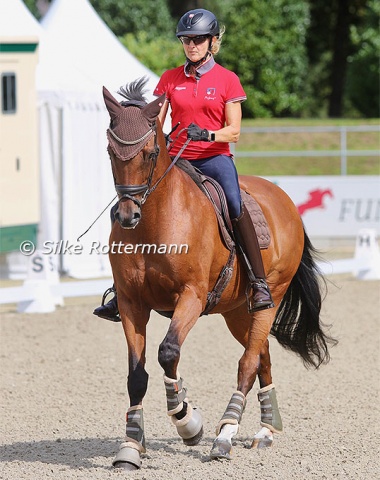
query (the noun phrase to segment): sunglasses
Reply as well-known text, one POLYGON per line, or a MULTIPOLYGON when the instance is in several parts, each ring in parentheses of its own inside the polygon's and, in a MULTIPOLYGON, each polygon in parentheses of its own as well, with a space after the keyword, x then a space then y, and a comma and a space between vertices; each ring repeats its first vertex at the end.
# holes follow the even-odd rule
POLYGON ((207 35, 199 35, 197 36, 191 37, 185 36, 181 36, 180 39, 181 42, 186 45, 190 45, 190 43, 192 40, 195 45, 199 45, 205 42, 211 36, 207 35))

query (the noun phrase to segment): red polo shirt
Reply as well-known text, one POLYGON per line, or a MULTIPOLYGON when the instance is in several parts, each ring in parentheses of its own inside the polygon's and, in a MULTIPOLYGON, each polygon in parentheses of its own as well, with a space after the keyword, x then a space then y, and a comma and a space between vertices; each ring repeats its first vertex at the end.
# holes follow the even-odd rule
MULTIPOLYGON (((225 105, 230 102, 242 102, 247 98, 237 75, 216 63, 212 56, 205 64, 198 68, 196 77, 190 76, 186 71, 187 65, 182 66, 166 71, 161 77, 153 95, 159 96, 164 93, 171 106, 171 115, 172 127, 180 121, 180 125, 172 135, 173 140, 181 129, 195 123, 203 129, 214 131, 222 129, 225 125, 225 105)), ((191 141, 181 156, 189 160, 196 160, 222 154, 231 155, 228 143, 214 142, 199 142, 191 141)), ((187 134, 185 130, 175 141, 170 151, 170 155, 175 156, 179 151, 187 139, 187 134)))

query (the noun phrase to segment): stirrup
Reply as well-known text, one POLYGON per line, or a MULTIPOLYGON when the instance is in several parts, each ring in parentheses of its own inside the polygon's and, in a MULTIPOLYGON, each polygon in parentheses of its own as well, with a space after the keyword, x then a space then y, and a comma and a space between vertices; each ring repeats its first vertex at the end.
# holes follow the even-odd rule
POLYGON ((114 322, 121 322, 121 320, 118 309, 116 295, 116 290, 114 286, 107 289, 104 293, 102 299, 101 306, 97 307, 93 312, 93 314, 101 318, 114 322), (105 303, 107 297, 110 293, 114 293, 114 297, 106 304, 105 303))
POLYGON ((272 299, 271 294, 267 285, 266 282, 260 279, 256 279, 251 283, 250 281, 248 284, 245 292, 247 304, 248 312, 251 314, 258 311, 266 309, 273 308, 275 305, 272 299), (269 300, 264 302, 258 302, 260 303, 254 301, 255 293, 255 287, 263 288, 267 291, 269 296, 269 300))
POLYGON ((105 302, 106 299, 109 294, 112 293, 115 295, 116 295, 116 290, 114 286, 110 287, 104 292, 102 299, 101 306, 104 306, 105 302))

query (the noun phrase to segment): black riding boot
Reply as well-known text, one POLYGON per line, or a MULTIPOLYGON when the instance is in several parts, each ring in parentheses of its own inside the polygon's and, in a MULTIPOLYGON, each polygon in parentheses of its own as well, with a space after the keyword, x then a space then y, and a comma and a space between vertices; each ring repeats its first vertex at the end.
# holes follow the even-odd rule
POLYGON ((256 232, 253 223, 244 204, 240 216, 232 220, 233 227, 236 241, 240 248, 250 285, 248 285, 246 292, 248 308, 249 313, 265 309, 274 307, 270 291, 265 279, 265 273, 261 254, 256 232))
POLYGON ((102 318, 115 322, 120 322, 121 320, 118 309, 117 294, 114 286, 106 290, 106 291, 103 295, 102 301, 102 305, 94 310, 93 314, 102 318), (110 293, 114 293, 114 296, 108 303, 104 304, 106 298, 110 293))

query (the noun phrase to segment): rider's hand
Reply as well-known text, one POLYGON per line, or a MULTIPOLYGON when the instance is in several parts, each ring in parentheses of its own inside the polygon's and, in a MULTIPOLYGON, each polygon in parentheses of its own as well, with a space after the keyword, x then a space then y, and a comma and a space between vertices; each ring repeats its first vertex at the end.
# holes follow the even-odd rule
POLYGON ((202 129, 197 125, 193 123, 192 123, 188 126, 187 131, 187 137, 194 141, 209 141, 209 131, 206 129, 202 129))

